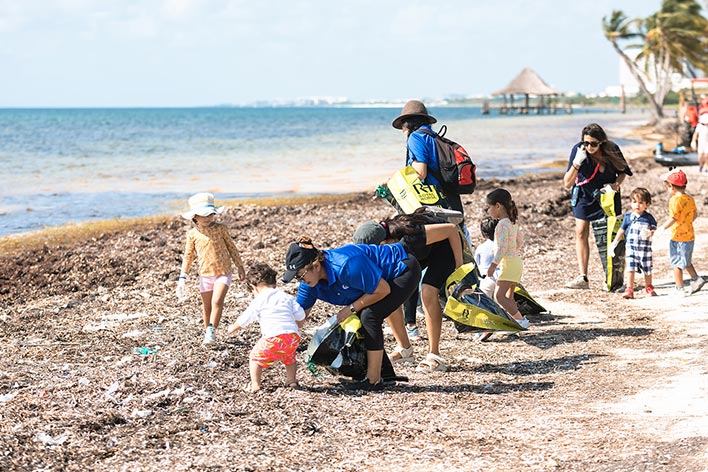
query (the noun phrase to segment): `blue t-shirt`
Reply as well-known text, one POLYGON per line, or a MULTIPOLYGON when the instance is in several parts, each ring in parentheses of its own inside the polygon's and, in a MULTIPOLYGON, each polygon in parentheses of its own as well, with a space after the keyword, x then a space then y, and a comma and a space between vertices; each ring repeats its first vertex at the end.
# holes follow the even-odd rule
MULTIPOLYGON (((410 165, 415 161, 424 163, 430 168, 423 183, 439 187, 439 181, 430 171, 439 172, 439 164, 435 139, 431 136, 422 132, 415 131, 409 135, 407 142, 407 159, 406 164, 410 165)), ((432 131, 432 128, 428 125, 424 125, 419 128, 425 128, 432 131)))
MULTIPOLYGON (((631 176, 632 172, 627 165, 626 170, 619 172, 615 171, 611 165, 605 165, 604 171, 596 170, 597 165, 589 157, 582 163, 578 172, 577 181, 583 185, 573 186, 578 188, 578 197, 577 204, 572 207, 573 216, 578 219, 589 221, 601 219, 605 217, 605 213, 600 204, 600 200, 593 195, 594 192, 608 184, 615 183, 619 174, 622 173, 631 176)), ((620 192, 616 192, 614 198, 614 207, 616 216, 621 214, 621 199, 620 192)), ((581 144, 580 142, 572 148, 568 163, 567 170, 571 169, 572 163, 581 144)), ((613 143, 611 143, 620 157, 624 158, 619 147, 613 143)))
POLYGON ((297 302, 306 310, 311 308, 318 299, 325 301, 334 305, 349 305, 365 293, 373 293, 378 285, 381 279, 389 281, 404 273, 407 267, 403 261, 409 257, 401 243, 381 245, 348 245, 335 249, 322 251, 324 255, 324 265, 327 275, 327 281, 322 280, 312 288, 302 281, 298 287, 297 302))

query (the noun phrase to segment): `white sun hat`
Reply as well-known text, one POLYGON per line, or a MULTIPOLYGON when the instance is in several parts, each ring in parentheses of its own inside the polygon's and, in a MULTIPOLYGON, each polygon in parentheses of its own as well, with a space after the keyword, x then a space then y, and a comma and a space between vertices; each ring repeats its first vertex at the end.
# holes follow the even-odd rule
POLYGON ((189 220, 193 219, 195 215, 204 216, 209 216, 213 214, 222 214, 223 206, 216 207, 214 201, 214 195, 211 193, 198 193, 193 195, 187 200, 190 208, 189 212, 182 213, 182 217, 189 220))
POLYGON ((699 119, 699 123, 706 125, 708 125, 708 113, 704 113, 700 115, 699 119))

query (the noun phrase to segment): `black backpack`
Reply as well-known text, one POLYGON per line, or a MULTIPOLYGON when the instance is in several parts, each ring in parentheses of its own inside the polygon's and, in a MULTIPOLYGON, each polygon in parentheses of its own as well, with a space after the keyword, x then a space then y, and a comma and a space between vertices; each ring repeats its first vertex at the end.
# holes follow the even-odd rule
POLYGON ((420 128, 416 130, 431 136, 435 139, 438 157, 439 167, 439 172, 428 169, 439 181, 443 191, 454 194, 472 194, 476 186, 476 166, 466 151, 462 146, 451 140, 444 137, 447 129, 446 125, 443 125, 438 133, 433 132, 425 128, 420 128))

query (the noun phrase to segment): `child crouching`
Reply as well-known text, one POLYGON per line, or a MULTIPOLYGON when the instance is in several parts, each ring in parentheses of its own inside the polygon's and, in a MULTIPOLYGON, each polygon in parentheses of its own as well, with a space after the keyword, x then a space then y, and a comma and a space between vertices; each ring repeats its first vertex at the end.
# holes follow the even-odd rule
POLYGON ((248 392, 257 392, 261 387, 262 370, 270 367, 279 361, 284 364, 286 371, 286 385, 291 388, 298 387, 297 376, 296 351, 300 342, 298 330, 305 318, 305 312, 292 296, 276 288, 276 272, 269 265, 260 263, 253 266, 247 276, 247 282, 251 287, 255 297, 248 307, 228 329, 228 333, 232 334, 248 325, 254 320, 258 320, 262 336, 250 353, 249 366, 251 381, 243 389, 248 392))

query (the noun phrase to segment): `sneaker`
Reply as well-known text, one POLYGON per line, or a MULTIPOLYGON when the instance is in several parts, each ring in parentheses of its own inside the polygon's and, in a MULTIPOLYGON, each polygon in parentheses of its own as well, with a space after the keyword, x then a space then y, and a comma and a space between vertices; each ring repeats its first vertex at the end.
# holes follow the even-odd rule
POLYGON ((645 290, 648 295, 654 297, 652 296, 657 296, 657 294, 655 291, 653 286, 651 285, 649 285, 645 287, 645 290))
POLYGON ((706 280, 700 276, 699 275, 696 279, 691 281, 690 288, 690 292, 691 294, 695 293, 701 289, 706 282, 706 280))
POLYGON ((683 298, 687 295, 683 287, 681 287, 675 286, 671 293, 672 296, 679 298, 683 298))
POLYGON ((381 378, 378 383, 374 384, 369 382, 368 378, 364 378, 363 380, 355 382, 344 384, 344 387, 349 390, 374 391, 380 391, 384 390, 385 384, 381 378))
POLYGON ((589 282, 584 276, 580 275, 573 280, 569 282, 565 285, 565 288, 576 289, 589 289, 589 282))
MULTIPOLYGON (((629 288, 626 288, 622 296, 625 299, 634 299, 634 291, 633 289, 628 287, 629 288)), ((649 292, 649 287, 647 287, 647 292, 649 292)), ((651 290, 653 291, 653 287, 651 290)))
POLYGON ((204 338, 202 344, 202 345, 206 345, 211 344, 215 342, 215 338, 214 329, 212 326, 210 326, 206 328, 204 338))
POLYGON ((420 334, 417 326, 415 325, 411 327, 411 326, 406 325, 406 332, 410 341, 416 341, 420 339, 420 334))
POLYGON ((528 329, 530 325, 530 321, 525 317, 524 316, 521 320, 515 319, 514 320, 515 322, 523 328, 526 329, 528 329))

